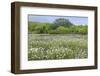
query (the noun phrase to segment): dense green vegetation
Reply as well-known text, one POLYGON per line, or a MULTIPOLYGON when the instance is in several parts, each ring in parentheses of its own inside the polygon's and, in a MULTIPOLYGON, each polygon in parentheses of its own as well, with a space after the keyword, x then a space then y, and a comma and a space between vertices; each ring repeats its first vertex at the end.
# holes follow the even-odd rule
POLYGON ((60 18, 61 19, 57 19, 52 23, 44 23, 40 22, 42 23, 38 22, 29 22, 28 25, 29 23, 28 29, 29 33, 42 34, 87 34, 87 29, 88 31, 87 27, 89 26, 85 25, 76 25, 72 24, 69 20, 60 18))

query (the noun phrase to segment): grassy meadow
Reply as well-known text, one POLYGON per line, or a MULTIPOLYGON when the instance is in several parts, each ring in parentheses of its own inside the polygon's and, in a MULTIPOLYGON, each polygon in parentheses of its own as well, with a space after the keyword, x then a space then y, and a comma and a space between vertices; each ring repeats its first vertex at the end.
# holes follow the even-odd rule
POLYGON ((29 21, 28 24, 28 59, 29 61, 34 60, 48 60, 65 59, 83 59, 88 57, 88 45, 87 41, 88 43, 87 37, 88 37, 87 33, 88 29, 87 30, 88 26, 89 25, 77 24, 79 25, 74 24, 70 21, 67 19, 61 18, 57 18, 59 19, 55 19, 52 23, 48 22, 35 22, 29 21))
POLYGON ((57 59, 80 59, 87 58, 87 35, 79 35, 75 34, 77 35, 73 34, 75 35, 71 34, 67 34, 59 35, 60 34, 56 35, 52 35, 44 34, 46 35, 42 34, 29 34, 29 40, 28 38, 29 42, 28 46, 29 44, 28 51, 28 60, 42 60, 57 59))

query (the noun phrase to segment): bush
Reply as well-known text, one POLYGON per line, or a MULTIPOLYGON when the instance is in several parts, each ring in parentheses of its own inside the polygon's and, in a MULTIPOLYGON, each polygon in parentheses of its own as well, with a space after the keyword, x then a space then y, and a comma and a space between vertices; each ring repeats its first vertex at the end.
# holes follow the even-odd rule
MULTIPOLYGON (((58 27, 55 29, 50 27, 53 26, 52 23, 45 23, 33 22, 29 22, 28 29, 29 34, 30 33, 43 34, 69 34, 67 33, 72 34, 70 33, 75 34, 87 34, 88 30, 88 26, 86 25, 75 25, 71 26, 70 24, 70 27, 65 27, 65 25, 60 26, 59 24, 58 27)), ((67 26, 67 25, 66 24, 66 26, 67 26)))
POLYGON ((62 26, 60 26, 56 29, 59 33, 60 34, 64 34, 69 33, 69 29, 62 26))

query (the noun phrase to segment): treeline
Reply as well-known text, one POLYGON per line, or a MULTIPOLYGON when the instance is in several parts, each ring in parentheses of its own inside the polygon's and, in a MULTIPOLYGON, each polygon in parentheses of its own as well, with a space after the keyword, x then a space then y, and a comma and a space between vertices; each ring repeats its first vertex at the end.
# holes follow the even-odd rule
POLYGON ((47 23, 33 22, 28 22, 28 31, 29 33, 42 34, 87 34, 88 28, 87 27, 89 26, 85 25, 76 25, 72 24, 69 20, 63 19, 57 19, 52 23, 47 23))

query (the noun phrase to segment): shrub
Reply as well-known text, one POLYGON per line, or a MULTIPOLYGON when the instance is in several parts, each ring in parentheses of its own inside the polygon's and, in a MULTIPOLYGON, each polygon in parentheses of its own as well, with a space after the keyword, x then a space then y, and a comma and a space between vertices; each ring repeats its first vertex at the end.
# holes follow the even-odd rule
POLYGON ((71 24, 70 27, 66 27, 64 26, 68 26, 70 25, 55 25, 57 26, 55 29, 50 27, 54 26, 52 27, 54 27, 56 26, 51 23, 47 23, 33 22, 29 22, 28 29, 29 34, 30 33, 43 34, 69 34, 67 33, 72 34, 70 33, 75 34, 87 34, 88 30, 88 26, 86 25, 74 25, 72 26, 71 24))

